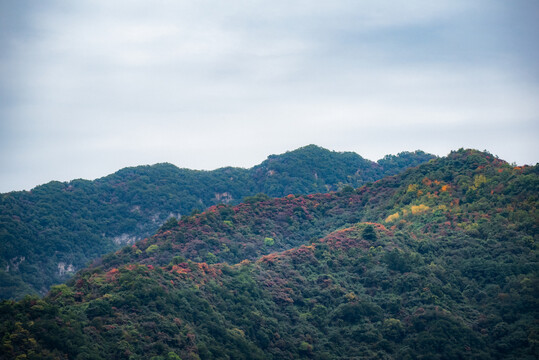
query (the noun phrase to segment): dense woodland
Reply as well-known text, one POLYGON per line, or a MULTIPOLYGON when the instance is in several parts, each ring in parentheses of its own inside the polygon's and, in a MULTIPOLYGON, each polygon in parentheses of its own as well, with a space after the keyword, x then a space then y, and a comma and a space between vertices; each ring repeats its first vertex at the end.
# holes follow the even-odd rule
POLYGON ((262 194, 246 198, 240 205, 215 205, 203 212, 165 222, 157 233, 102 258, 80 272, 66 284, 54 286, 44 298, 26 297, 22 301, 4 300, 0 305, 0 358, 5 359, 310 359, 537 359, 539 355, 538 201, 539 191, 539 166, 514 167, 487 153, 461 149, 448 156, 362 186, 342 186, 340 190, 324 194, 290 195, 275 199, 262 194))
POLYGON ((212 171, 198 171, 178 168, 170 164, 161 164, 123 169, 114 174, 94 181, 76 180, 67 183, 51 182, 28 191, 0 194, 0 298, 21 298, 26 294, 36 293, 45 294, 52 284, 63 282, 95 258, 152 234, 170 217, 180 217, 219 203, 238 204, 244 197, 262 193, 275 197, 291 194, 305 194, 332 191, 347 186, 356 187, 430 160, 434 156, 420 152, 403 152, 396 156, 387 156, 375 163, 351 152, 339 153, 311 145, 280 155, 272 155, 264 162, 250 169, 224 168, 212 171))

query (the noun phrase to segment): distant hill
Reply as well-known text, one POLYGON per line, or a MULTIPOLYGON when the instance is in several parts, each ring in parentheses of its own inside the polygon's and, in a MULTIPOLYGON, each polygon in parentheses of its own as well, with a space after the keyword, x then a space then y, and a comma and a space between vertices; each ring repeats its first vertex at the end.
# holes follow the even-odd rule
POLYGON ((0 298, 19 298, 28 293, 45 293, 51 285, 64 281, 90 261, 108 252, 152 234, 170 217, 180 217, 219 203, 238 204, 244 197, 262 193, 275 196, 333 191, 346 186, 356 187, 428 161, 435 156, 419 151, 401 153, 395 156, 388 156, 377 162, 366 160, 352 152, 334 152, 312 145, 279 155, 273 155, 259 165, 249 169, 227 167, 211 171, 200 171, 178 168, 170 163, 126 168, 106 177, 92 181, 78 179, 68 182, 51 182, 28 191, 0 194, 0 298))
POLYGON ((19 302, 5 301, 0 304, 0 358, 89 359, 343 359, 537 359, 539 355, 539 299, 538 228, 539 166, 513 167, 488 153, 462 149, 444 157, 355 189, 349 186, 328 194, 291 195, 275 200, 259 194, 238 205, 215 205, 203 212, 167 222, 155 235, 109 255, 80 272, 65 285, 54 286, 45 298, 29 297, 19 302))

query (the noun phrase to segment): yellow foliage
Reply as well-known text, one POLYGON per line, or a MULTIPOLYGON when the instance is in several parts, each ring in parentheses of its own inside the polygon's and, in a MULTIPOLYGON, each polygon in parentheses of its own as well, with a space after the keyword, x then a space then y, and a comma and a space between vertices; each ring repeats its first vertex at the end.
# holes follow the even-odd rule
POLYGON ((411 207, 411 211, 413 215, 418 214, 424 212, 430 209, 429 207, 423 204, 419 204, 421 205, 413 206, 411 207))
POLYGON ((397 212, 393 214, 388 216, 385 220, 385 222, 391 222, 396 220, 400 218, 399 212, 397 212))
POLYGON ((441 191, 444 192, 448 190, 449 189, 449 185, 444 185, 441 187, 441 191))
POLYGON ((475 176, 474 181, 474 185, 477 187, 479 187, 481 184, 486 183, 487 180, 486 177, 482 174, 475 176))
POLYGON ((345 298, 350 302, 357 300, 357 296, 352 292, 351 292, 347 294, 346 293, 345 298))
POLYGON ((407 189, 407 192, 413 192, 417 191, 418 185, 416 184, 410 184, 407 189))
POLYGON ((478 175, 477 174, 474 178, 474 185, 472 186, 471 187, 472 190, 476 190, 478 188, 483 184, 487 182, 487 181, 486 177, 482 174, 478 175))
POLYGON ((228 329, 229 334, 230 334, 237 337, 244 337, 245 335, 244 331, 241 329, 237 328, 233 328, 229 330, 228 329))

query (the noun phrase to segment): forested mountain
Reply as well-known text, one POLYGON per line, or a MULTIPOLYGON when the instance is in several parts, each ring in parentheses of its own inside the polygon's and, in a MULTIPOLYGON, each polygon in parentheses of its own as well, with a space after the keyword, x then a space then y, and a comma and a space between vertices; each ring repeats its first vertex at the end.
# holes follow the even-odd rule
POLYGON ((64 281, 90 261, 108 252, 152 234, 169 218, 189 214, 196 209, 202 210, 219 203, 238 204, 244 197, 262 193, 272 196, 284 196, 290 194, 304 194, 336 190, 346 185, 358 186, 430 160, 433 156, 420 151, 400 153, 396 156, 387 156, 376 163, 351 152, 339 153, 311 145, 280 155, 273 155, 261 164, 250 169, 224 168, 212 171, 198 171, 178 168, 170 164, 161 164, 123 169, 111 175, 94 181, 76 180, 67 183, 51 182, 28 191, 14 192, 0 195, 0 298, 19 298, 28 293, 45 293, 52 284, 64 281))
POLYGON ((211 206, 207 211, 167 222, 158 233, 101 259, 79 273, 65 285, 54 286, 45 298, 28 297, 19 302, 5 301, 0 304, 0 358, 55 359, 339 359, 536 359, 539 355, 538 201, 539 191, 539 166, 513 167, 487 153, 461 149, 441 158, 358 188, 348 187, 327 194, 291 195, 275 200, 262 195, 250 197, 243 204, 211 206))

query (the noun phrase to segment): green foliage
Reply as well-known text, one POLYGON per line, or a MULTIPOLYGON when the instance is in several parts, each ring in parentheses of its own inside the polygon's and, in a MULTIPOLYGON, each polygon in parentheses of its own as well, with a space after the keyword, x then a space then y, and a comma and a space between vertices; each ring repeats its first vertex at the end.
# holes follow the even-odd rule
POLYGON ((537 236, 539 167, 513 168, 488 154, 461 149, 446 157, 351 191, 271 199, 253 203, 214 206, 201 214, 182 218, 176 227, 127 247, 79 273, 67 284, 54 287, 45 298, 28 297, 18 302, 6 300, 0 303, 0 358, 147 359, 355 359, 537 359, 538 353, 537 321, 539 317, 537 236), (277 252, 263 245, 267 237, 274 239, 277 252), (386 222, 387 216, 399 212, 399 219, 386 222), (219 260, 214 266, 200 260, 219 260), (150 253, 135 251, 155 247, 150 253))
POLYGON ((248 196, 243 199, 243 202, 246 203, 251 203, 251 204, 268 200, 271 198, 269 196, 263 193, 259 193, 253 196, 248 196))
POLYGON ((402 273, 411 271, 413 268, 421 263, 421 257, 414 253, 410 252, 405 252, 399 249, 395 249, 384 254, 383 260, 387 265, 389 269, 401 272, 402 273))
POLYGON ((158 246, 154 244, 152 245, 151 245, 145 250, 146 254, 151 254, 157 251, 158 250, 158 246))
POLYGON ((178 222, 178 219, 174 217, 172 217, 168 219, 159 229, 160 232, 167 231, 173 229, 177 226, 178 222))
MULTIPOLYGON (((43 295, 51 285, 64 281, 96 258, 132 242, 150 236, 158 230, 163 233, 179 226, 174 216, 185 215, 195 216, 210 206, 222 203, 237 204, 243 197, 248 204, 269 200, 269 196, 284 196, 292 194, 324 192, 337 189, 342 185, 358 186, 368 181, 378 180, 389 172, 395 173, 433 157, 425 154, 406 155, 406 159, 389 168, 363 159, 358 154, 332 152, 312 145, 281 155, 273 155, 261 164, 250 169, 228 167, 211 171, 198 171, 178 168, 168 163, 126 168, 106 177, 92 181, 78 179, 66 183, 51 182, 28 191, 0 194, 0 298, 21 298, 26 294, 39 293, 43 295)), ((223 221, 232 220, 223 214, 223 221)))
POLYGON ((208 264, 212 264, 217 263, 219 259, 213 253, 209 252, 206 255, 206 261, 208 264))
POLYGON ((367 225, 362 232, 362 237, 366 240, 375 241, 377 238, 376 234, 372 225, 367 225))

